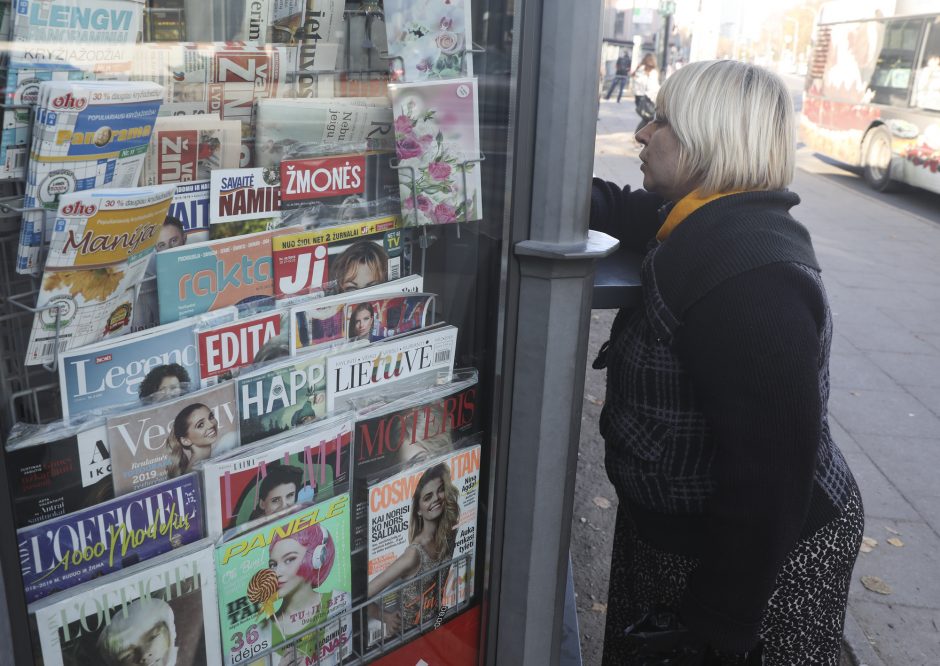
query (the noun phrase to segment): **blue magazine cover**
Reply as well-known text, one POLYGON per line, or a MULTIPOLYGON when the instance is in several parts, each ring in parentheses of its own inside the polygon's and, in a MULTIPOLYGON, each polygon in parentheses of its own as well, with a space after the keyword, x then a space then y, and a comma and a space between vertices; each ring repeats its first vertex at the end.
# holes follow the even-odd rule
POLYGON ((89 508, 18 530, 17 535, 21 569, 27 603, 109 573, 128 567, 202 538, 205 533, 202 511, 202 495, 197 474, 190 474, 89 508))
POLYGON ((192 391, 199 388, 199 361, 194 332, 194 328, 234 320, 238 311, 233 308, 226 308, 201 317, 193 317, 181 321, 60 353, 58 363, 63 419, 69 419, 86 413, 112 411, 116 408, 140 406, 141 399, 170 397, 184 390, 192 391))

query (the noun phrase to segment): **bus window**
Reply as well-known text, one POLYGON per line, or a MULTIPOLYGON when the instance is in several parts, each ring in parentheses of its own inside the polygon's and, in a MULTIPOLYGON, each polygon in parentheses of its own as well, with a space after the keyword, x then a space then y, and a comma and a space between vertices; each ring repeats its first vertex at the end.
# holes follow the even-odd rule
POLYGON ((875 70, 872 76, 870 87, 874 93, 872 103, 907 107, 912 80, 912 73, 919 40, 924 24, 924 20, 889 21, 884 32, 884 39, 875 70))
POLYGON ((928 32, 921 61, 915 75, 912 104, 917 107, 928 110, 940 111, 940 16, 929 25, 928 32))

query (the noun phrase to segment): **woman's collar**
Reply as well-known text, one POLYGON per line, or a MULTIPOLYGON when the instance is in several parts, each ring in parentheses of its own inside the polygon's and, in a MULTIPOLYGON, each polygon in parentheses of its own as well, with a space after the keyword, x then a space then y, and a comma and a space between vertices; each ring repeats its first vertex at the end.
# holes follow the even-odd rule
POLYGON ((703 195, 698 190, 694 190, 667 209, 668 204, 663 208, 668 211, 664 222, 656 234, 656 239, 661 242, 665 240, 679 224, 700 208, 710 202, 725 196, 740 193, 740 191, 721 192, 709 195, 703 195))

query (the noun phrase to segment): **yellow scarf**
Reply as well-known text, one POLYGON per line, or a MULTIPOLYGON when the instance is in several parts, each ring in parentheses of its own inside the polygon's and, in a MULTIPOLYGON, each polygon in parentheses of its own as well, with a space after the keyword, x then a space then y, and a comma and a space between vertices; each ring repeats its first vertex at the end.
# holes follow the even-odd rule
POLYGON ((740 193, 740 191, 725 192, 704 196, 700 195, 697 189, 681 199, 672 208, 665 221, 656 234, 656 239, 661 242, 665 240, 677 226, 694 212, 706 204, 719 198, 733 194, 740 193))

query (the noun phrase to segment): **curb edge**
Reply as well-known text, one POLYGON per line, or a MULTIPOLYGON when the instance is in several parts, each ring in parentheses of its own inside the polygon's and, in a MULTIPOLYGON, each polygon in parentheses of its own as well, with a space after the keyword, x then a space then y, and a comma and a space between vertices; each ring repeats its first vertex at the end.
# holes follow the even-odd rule
POLYGON ((875 651, 871 643, 849 608, 847 608, 844 627, 843 640, 843 647, 853 666, 887 666, 875 651))

